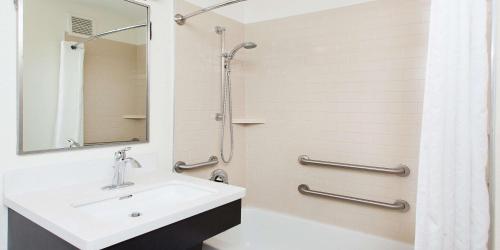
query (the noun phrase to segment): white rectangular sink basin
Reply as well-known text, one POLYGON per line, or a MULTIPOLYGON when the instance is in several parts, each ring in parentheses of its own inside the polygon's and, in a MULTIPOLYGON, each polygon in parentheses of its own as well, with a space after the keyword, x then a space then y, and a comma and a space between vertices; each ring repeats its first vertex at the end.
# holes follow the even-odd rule
POLYGON ((148 215, 148 213, 160 211, 166 212, 173 209, 181 204, 208 196, 216 192, 215 190, 211 190, 200 186, 178 181, 172 181, 170 183, 150 189, 119 196, 109 199, 95 201, 72 205, 81 212, 89 215, 97 219, 104 220, 123 220, 129 218, 136 218, 144 215, 148 215))
MULTIPOLYGON (((48 189, 33 189, 31 191, 11 192, 4 195, 4 203, 11 209, 46 229, 79 249, 86 250, 93 250, 102 249, 169 225, 242 198, 245 194, 245 189, 238 187, 214 182, 178 174, 173 174, 167 170, 163 171, 159 170, 130 178, 136 185, 114 190, 101 190, 102 186, 109 185, 108 180, 101 180, 94 182, 86 182, 68 186, 58 186, 48 189), (140 216, 132 217, 132 213, 140 213, 140 216)), ((19 179, 34 178, 30 172, 27 177, 20 175, 19 179)))

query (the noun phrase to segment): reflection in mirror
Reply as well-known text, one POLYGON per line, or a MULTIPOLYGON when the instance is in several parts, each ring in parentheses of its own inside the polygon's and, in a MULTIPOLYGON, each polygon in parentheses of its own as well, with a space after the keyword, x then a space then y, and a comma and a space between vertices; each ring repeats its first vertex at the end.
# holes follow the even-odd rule
POLYGON ((20 82, 22 89, 20 101, 20 153, 116 143, 144 142, 148 140, 148 90, 147 57, 149 34, 148 7, 133 2, 121 0, 23 0, 21 16, 23 25, 20 37, 20 82))

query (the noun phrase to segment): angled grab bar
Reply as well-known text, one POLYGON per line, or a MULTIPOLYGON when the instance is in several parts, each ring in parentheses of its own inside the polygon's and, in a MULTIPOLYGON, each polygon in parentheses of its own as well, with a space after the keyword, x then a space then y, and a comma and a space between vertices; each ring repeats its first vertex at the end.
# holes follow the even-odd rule
POLYGON ((178 173, 180 173, 185 170, 195 169, 198 168, 216 165, 220 162, 216 156, 210 156, 208 160, 209 161, 199 163, 191 164, 186 164, 185 162, 181 161, 177 161, 174 166, 174 170, 178 173))
POLYGON ((389 203, 359 198, 348 196, 329 193, 313 190, 309 189, 308 185, 304 184, 298 185, 298 190, 301 194, 306 195, 317 196, 327 198, 336 199, 348 202, 361 204, 393 210, 397 210, 403 212, 407 212, 410 208, 409 203, 403 200, 397 200, 393 203, 389 203))
POLYGON ((334 167, 349 169, 359 170, 366 171, 381 173, 399 175, 397 176, 405 177, 410 175, 410 170, 408 166, 401 164, 396 168, 388 168, 371 166, 354 164, 323 161, 310 159, 308 155, 301 155, 298 159, 299 163, 303 165, 316 165, 334 167))

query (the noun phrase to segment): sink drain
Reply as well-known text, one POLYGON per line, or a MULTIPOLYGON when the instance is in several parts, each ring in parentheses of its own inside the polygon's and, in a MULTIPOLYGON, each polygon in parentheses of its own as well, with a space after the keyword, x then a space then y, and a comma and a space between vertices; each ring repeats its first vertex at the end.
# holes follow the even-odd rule
POLYGON ((130 214, 130 217, 134 217, 133 218, 141 216, 141 213, 139 212, 134 212, 130 214))

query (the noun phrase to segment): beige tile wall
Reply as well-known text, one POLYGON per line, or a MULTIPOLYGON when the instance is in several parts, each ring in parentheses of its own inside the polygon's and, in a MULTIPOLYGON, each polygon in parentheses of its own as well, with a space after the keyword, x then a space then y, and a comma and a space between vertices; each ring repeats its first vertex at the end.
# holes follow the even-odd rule
MULTIPOLYGON (((214 30, 216 25, 223 26, 227 28, 226 41, 228 50, 244 40, 244 26, 240 23, 210 12, 191 19, 185 25, 176 27, 176 40, 175 112, 174 157, 176 161, 182 160, 188 163, 207 161, 210 155, 214 155, 220 158, 219 145, 220 123, 215 120, 215 115, 220 109, 220 52, 219 37, 214 30)), ((229 177, 232 184, 244 186, 246 153, 246 146, 245 131, 243 127, 235 126, 235 149, 233 161, 229 164, 220 163, 217 167, 188 171, 186 174, 208 179, 211 172, 217 168, 222 168, 229 173, 229 177)), ((233 98, 233 109, 234 117, 242 116, 244 112, 244 99, 243 70, 239 60, 234 62, 232 82, 233 98)), ((183 1, 176 0, 176 12, 187 13, 200 8, 183 1)))
MULTIPOLYGON (((219 109, 219 81, 218 40, 212 29, 216 24, 228 27, 228 47, 245 40, 258 43, 258 49, 240 52, 234 72, 235 117, 254 117, 267 119, 265 124, 236 128, 235 160, 227 166, 220 166, 229 172, 233 184, 247 186, 246 204, 274 210, 406 242, 413 242, 419 133, 424 79, 429 6, 428 0, 379 0, 373 2, 303 15, 244 25, 212 13, 208 13, 189 20, 187 24, 176 28, 176 76, 175 159, 191 162, 205 161, 210 154, 218 155, 219 123, 213 120, 214 115, 219 109), (297 192, 297 186, 302 183, 308 184, 312 189, 391 202, 397 199, 406 199, 413 207, 408 214, 303 196, 297 192), (406 178, 317 167, 305 167, 298 164, 297 159, 302 153, 316 159, 392 167, 404 162, 413 170, 411 176, 406 178)), ((177 0, 177 11, 183 13, 198 9, 183 1, 177 0)), ((205 179, 214 168, 188 173, 205 179)))
MULTIPOLYGON (((122 115, 131 115, 146 114, 147 94, 147 82, 145 70, 146 54, 145 45, 137 45, 105 39, 98 39, 85 44, 84 79, 84 136, 85 143, 95 143, 131 140, 133 137, 144 141, 146 137, 146 120, 123 119, 122 115)), ((81 39, 67 35, 65 40, 76 41, 81 39)))
MULTIPOLYGON (((144 43, 144 45, 136 45, 136 71, 135 76, 136 78, 134 88, 134 93, 135 95, 133 99, 135 102, 133 109, 134 114, 143 115, 147 115, 148 99, 148 85, 147 58, 147 47, 144 43)), ((147 120, 132 120, 135 126, 136 139, 137 138, 141 140, 146 140, 147 130, 147 120)))
POLYGON ((247 181, 248 191, 247 202, 252 205, 271 209, 407 242, 413 242, 419 136, 425 68, 426 45, 428 26, 429 5, 427 1, 413 0, 381 0, 373 2, 281 19, 246 25, 245 38, 259 44, 258 50, 245 53, 245 79, 246 111, 249 116, 266 118, 267 124, 247 128, 247 181), (297 192, 297 186, 302 183, 308 184, 312 189, 390 202, 399 199, 406 199, 413 208, 407 214, 304 196, 297 192), (300 154, 306 154, 315 159, 390 167, 395 167, 400 163, 408 164, 413 173, 407 178, 318 167, 302 166, 296 161, 300 154))

